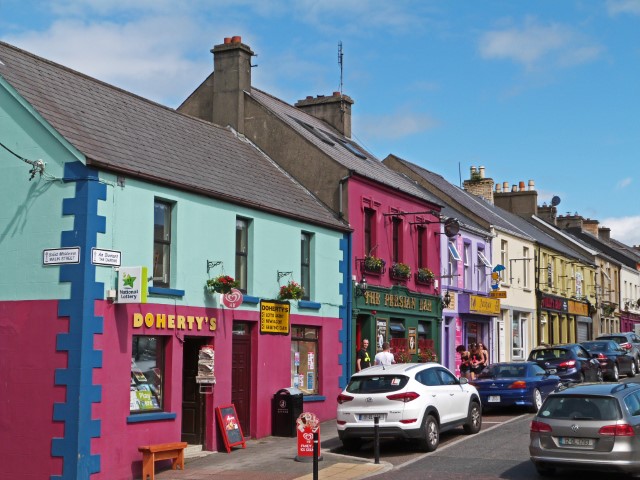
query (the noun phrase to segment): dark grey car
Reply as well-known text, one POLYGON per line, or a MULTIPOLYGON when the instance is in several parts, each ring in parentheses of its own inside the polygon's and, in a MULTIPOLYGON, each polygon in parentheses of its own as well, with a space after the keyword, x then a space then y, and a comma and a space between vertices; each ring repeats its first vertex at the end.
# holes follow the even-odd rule
POLYGON ((636 364, 636 371, 640 373, 640 337, 633 332, 626 332, 622 333, 614 333, 598 336, 595 340, 613 340, 628 351, 634 357, 636 364))
POLYGON ((540 475, 551 475, 559 468, 585 469, 603 471, 616 471, 628 473, 640 473, 640 383, 597 383, 595 384, 579 384, 562 387, 549 395, 532 421, 530 431, 530 457, 540 475))

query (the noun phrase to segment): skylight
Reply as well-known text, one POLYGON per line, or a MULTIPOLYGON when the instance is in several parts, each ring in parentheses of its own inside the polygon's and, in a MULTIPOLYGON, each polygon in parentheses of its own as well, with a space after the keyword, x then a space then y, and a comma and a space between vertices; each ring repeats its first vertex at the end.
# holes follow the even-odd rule
POLYGON ((300 125, 315 136, 317 138, 328 145, 335 146, 335 144, 328 136, 311 125, 298 119, 291 117, 300 125))

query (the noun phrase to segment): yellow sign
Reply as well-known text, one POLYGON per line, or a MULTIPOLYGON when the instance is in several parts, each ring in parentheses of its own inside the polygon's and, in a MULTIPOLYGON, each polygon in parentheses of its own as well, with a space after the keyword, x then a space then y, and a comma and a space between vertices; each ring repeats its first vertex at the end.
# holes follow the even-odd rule
POLYGON ((500 313, 500 300, 498 299, 483 297, 474 295, 470 295, 470 305, 469 310, 472 312, 487 314, 494 314, 496 315, 500 313))
POLYGON ((489 296, 492 298, 507 298, 507 292, 503 290, 493 290, 489 292, 489 296))
POLYGON ((184 315, 178 315, 162 313, 157 313, 149 312, 144 314, 135 312, 132 317, 132 327, 137 329, 143 327, 150 328, 154 327, 158 329, 192 331, 215 331, 217 327, 217 321, 215 317, 184 315))
POLYGON ((288 335, 290 331, 290 323, 289 319, 290 313, 290 306, 289 302, 271 301, 260 301, 260 334, 277 334, 288 335))
POLYGON ((588 304, 576 301, 570 300, 568 302, 568 313, 583 316, 589 316, 589 311, 588 304))

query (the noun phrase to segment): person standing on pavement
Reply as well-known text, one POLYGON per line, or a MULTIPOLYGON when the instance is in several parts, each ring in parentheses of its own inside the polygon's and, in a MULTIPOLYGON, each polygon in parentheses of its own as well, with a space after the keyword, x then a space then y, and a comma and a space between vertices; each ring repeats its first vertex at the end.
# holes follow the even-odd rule
POLYGON ((388 342, 384 342, 382 347, 382 351, 376 354, 374 360, 374 365, 390 365, 395 363, 394 355, 390 352, 390 345, 388 342))
POLYGON ((356 371, 360 371, 371 366, 371 359, 368 352, 369 340, 364 338, 362 341, 362 348, 358 351, 356 365, 356 371))

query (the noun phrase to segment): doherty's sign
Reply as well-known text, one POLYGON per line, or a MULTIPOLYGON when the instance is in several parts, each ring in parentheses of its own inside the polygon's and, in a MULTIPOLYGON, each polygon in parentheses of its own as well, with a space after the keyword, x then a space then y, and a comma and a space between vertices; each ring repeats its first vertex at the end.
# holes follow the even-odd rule
POLYGON ((266 301, 262 300, 260 303, 260 334, 275 334, 288 335, 290 330, 290 323, 289 319, 290 313, 290 306, 289 302, 285 302, 272 300, 266 301))

